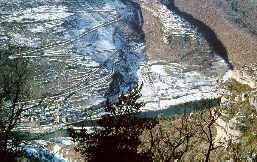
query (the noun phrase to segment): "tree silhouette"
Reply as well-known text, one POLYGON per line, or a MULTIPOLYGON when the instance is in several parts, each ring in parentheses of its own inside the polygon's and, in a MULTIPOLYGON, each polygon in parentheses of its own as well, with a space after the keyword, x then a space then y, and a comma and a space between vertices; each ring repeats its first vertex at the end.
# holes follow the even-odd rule
POLYGON ((17 125, 20 124, 21 119, 24 118, 24 112, 32 110, 36 107, 40 107, 40 105, 43 100, 32 106, 24 101, 31 98, 30 80, 30 76, 31 72, 28 67, 28 62, 25 60, 9 60, 7 55, 11 55, 13 51, 14 52, 25 50, 24 48, 15 46, 9 46, 7 51, 1 49, 0 54, 0 86, 1 84, 0 91, 0 137, 1 135, 0 142, 0 155, 3 161, 13 160, 18 154, 23 153, 18 148, 22 142, 26 142, 29 139, 16 129, 17 125))
POLYGON ((144 104, 143 102, 138 102, 140 95, 141 86, 136 86, 130 93, 126 95, 122 94, 114 104, 111 104, 109 100, 106 101, 106 105, 105 110, 106 114, 97 122, 100 129, 95 128, 93 132, 88 132, 87 129, 83 128, 78 132, 70 129, 70 133, 73 138, 74 142, 78 143, 76 146, 76 150, 80 152, 84 156, 86 160, 91 161, 98 161, 105 158, 105 161, 151 161, 151 155, 147 153, 142 154, 138 153, 137 148, 140 143, 139 137, 144 129, 150 130, 158 123, 156 119, 145 118, 139 117, 140 110, 144 104))

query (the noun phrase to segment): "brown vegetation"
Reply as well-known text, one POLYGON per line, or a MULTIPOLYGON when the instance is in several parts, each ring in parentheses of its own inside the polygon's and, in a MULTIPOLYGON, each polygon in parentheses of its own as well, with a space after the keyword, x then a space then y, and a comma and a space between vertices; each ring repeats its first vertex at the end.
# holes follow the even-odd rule
POLYGON ((151 59, 164 59, 173 60, 177 57, 175 57, 176 53, 171 54, 169 51, 171 50, 171 49, 168 44, 165 43, 162 39, 163 37, 161 29, 161 25, 159 21, 158 22, 158 18, 154 17, 152 13, 143 8, 142 7, 142 12, 144 20, 143 30, 145 34, 145 39, 147 47, 147 56, 151 59))
MULTIPOLYGON (((227 11, 231 10, 231 6, 225 1, 217 0, 216 1, 206 0, 193 1, 185 0, 175 0, 175 4, 180 10, 192 15, 192 16, 201 21, 210 27, 217 35, 226 48, 228 52, 228 56, 234 65, 238 66, 242 66, 246 64, 255 63, 257 62, 257 43, 256 34, 254 37, 250 34, 248 29, 242 28, 228 20, 229 14, 228 16, 227 11)), ((244 20, 251 24, 251 25, 256 27, 256 20, 257 22, 256 15, 256 10, 249 15, 247 19, 241 18, 244 20)), ((239 7, 244 8, 244 5, 252 6, 251 5, 256 2, 244 1, 238 1, 239 7)))
POLYGON ((185 114, 182 116, 170 117, 167 119, 160 119, 159 123, 156 127, 151 130, 147 130, 142 134, 141 138, 143 142, 139 147, 139 152, 152 152, 154 161, 170 161, 178 159, 179 160, 189 161, 202 160, 208 161, 208 160, 217 158, 216 150, 224 145, 215 142, 216 131, 215 127, 217 118, 218 119, 221 114, 219 112, 220 109, 214 109, 208 109, 193 113, 194 114, 185 114))
MULTIPOLYGON (((164 60, 170 62, 180 63, 188 65, 197 65, 192 68, 199 70, 207 75, 209 73, 208 70, 210 67, 210 62, 215 59, 211 53, 212 53, 211 49, 206 41, 200 41, 202 40, 192 38, 191 36, 186 34, 184 35, 178 35, 166 34, 162 32, 163 25, 158 15, 159 14, 158 9, 160 4, 149 1, 149 2, 141 4, 142 13, 144 21, 143 30, 145 34, 145 39, 147 47, 146 50, 146 55, 152 60, 164 60)), ((174 22, 177 23, 179 22, 174 22)))

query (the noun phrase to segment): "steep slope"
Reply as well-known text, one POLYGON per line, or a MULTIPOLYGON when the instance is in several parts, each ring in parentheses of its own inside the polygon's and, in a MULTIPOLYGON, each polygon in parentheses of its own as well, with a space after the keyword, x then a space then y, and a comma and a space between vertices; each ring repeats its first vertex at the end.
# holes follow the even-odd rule
POLYGON ((191 15, 197 19, 203 22, 207 25, 216 33, 218 38, 222 41, 228 52, 228 56, 229 58, 235 66, 242 66, 246 64, 255 63, 257 62, 257 43, 256 26, 257 20, 256 16, 257 9, 256 11, 257 6, 256 1, 247 1, 229 0, 225 1, 219 0, 211 1, 213 0, 201 0, 197 1, 183 0, 174 0, 174 4, 178 7, 178 9, 191 15))
MULTIPOLYGON (((162 112, 166 114, 184 112, 185 104, 193 108, 196 104, 201 105, 204 100, 208 98, 218 98, 216 91, 216 81, 222 78, 229 69, 230 67, 229 61, 226 58, 226 52, 218 39, 213 41, 202 32, 197 24, 193 24, 178 13, 176 9, 158 1, 150 0, 147 1, 139 2, 141 7, 144 20, 143 30, 145 34, 146 46, 146 54, 148 58, 141 67, 138 73, 139 79, 144 83, 143 92, 143 99, 147 102, 146 109, 155 111, 155 113, 162 112), (217 49, 216 44, 221 44, 217 49)), ((205 27, 209 30, 208 26, 203 26, 205 27)))

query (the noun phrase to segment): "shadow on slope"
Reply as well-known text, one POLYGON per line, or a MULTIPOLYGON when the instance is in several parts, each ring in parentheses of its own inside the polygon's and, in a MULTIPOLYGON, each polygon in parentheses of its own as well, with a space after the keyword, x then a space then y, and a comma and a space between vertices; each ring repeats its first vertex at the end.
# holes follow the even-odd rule
POLYGON ((191 113, 197 111, 203 110, 207 108, 210 108, 215 107, 220 105, 220 98, 215 98, 217 99, 206 99, 189 102, 181 104, 176 105, 172 105, 167 108, 163 109, 154 110, 143 112, 140 113, 140 116, 145 117, 153 117, 162 116, 164 117, 177 115, 181 115, 185 113, 191 113))
POLYGON ((191 15, 185 12, 181 11, 180 10, 179 8, 175 6, 174 1, 175 0, 161 0, 161 3, 167 6, 168 8, 169 9, 173 11, 184 19, 190 23, 194 26, 195 26, 198 33, 201 33, 208 43, 211 48, 213 48, 214 51, 225 60, 229 67, 229 69, 233 70, 233 66, 229 61, 226 48, 220 40, 218 39, 216 34, 209 26, 202 22, 196 19, 191 15))

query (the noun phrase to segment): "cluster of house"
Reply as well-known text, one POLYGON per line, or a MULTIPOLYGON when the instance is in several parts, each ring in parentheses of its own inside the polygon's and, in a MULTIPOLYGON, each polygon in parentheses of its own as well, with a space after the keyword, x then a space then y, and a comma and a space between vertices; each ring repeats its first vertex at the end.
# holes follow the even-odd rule
POLYGON ((29 110, 25 112, 24 113, 22 119, 21 117, 21 122, 23 123, 27 123, 28 126, 32 128, 48 126, 48 125, 61 124, 65 124, 72 123, 78 121, 80 121, 84 119, 84 110, 83 108, 75 107, 63 107, 60 105, 54 105, 44 108, 38 108, 29 110))

